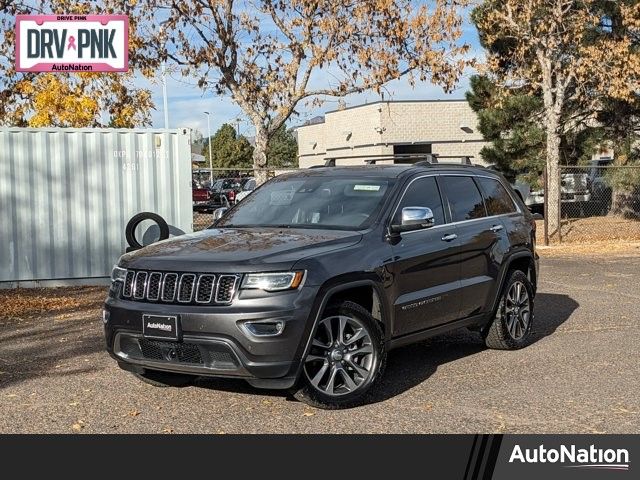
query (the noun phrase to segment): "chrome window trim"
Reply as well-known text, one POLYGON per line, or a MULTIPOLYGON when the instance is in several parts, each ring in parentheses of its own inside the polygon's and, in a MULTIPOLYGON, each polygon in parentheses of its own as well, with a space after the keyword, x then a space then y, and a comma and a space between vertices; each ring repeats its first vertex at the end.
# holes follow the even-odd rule
POLYGON ((179 303, 190 303, 192 302, 196 285, 196 275, 192 273, 185 273, 180 276, 180 279, 178 285, 176 298, 179 303), (190 296, 188 300, 180 300, 180 294, 183 280, 187 277, 193 277, 194 282, 193 283, 193 287, 190 293, 190 296))
POLYGON ((147 300, 156 302, 159 301, 161 294, 161 290, 163 279, 163 274, 160 272, 150 272, 147 278, 146 295, 147 300), (158 294, 156 298, 151 298, 149 295, 149 289, 151 281, 151 277, 154 275, 160 275, 160 279, 158 283, 158 294))
POLYGON ((164 275, 162 281, 160 299, 160 301, 165 302, 174 302, 175 300, 178 288, 179 275, 177 273, 173 272, 169 272, 164 275), (175 289, 173 295, 170 299, 165 299, 165 283, 168 276, 175 276, 176 278, 176 284, 175 289))
POLYGON ((225 305, 231 304, 235 296, 237 290, 239 279, 239 275, 228 274, 219 275, 216 285, 215 298, 214 296, 215 303, 225 305), (225 277, 230 277, 234 278, 234 281, 230 296, 228 301, 223 302, 218 300, 218 296, 221 280, 225 277))
POLYGON ((135 276, 134 285, 132 293, 132 297, 137 300, 141 300, 145 299, 146 294, 148 273, 147 271, 138 271, 135 276), (136 295, 139 278, 142 275, 144 275, 143 288, 141 296, 136 295))
MULTIPOLYGON (((406 186, 401 196, 397 202, 393 213, 390 217, 389 225, 395 216, 402 201, 408 189, 414 181, 424 178, 433 177, 453 176, 470 177, 472 178, 477 177, 492 179, 497 181, 504 186, 500 180, 494 177, 487 175, 478 175, 458 173, 430 173, 413 178, 406 186)), ((405 235, 427 231, 431 231, 439 228, 455 226, 478 221, 509 216, 513 215, 517 213, 521 214, 522 211, 516 201, 513 202, 517 210, 518 211, 509 213, 482 217, 454 222, 445 223, 428 228, 409 231, 407 232, 401 232, 400 235, 405 235)), ((506 189, 508 194, 513 198, 509 189, 506 189)), ((443 200, 441 193, 441 201, 443 200)), ((479 192, 482 197, 482 192, 479 192)))
POLYGON ((216 283, 216 275, 212 274, 200 274, 198 278, 196 285, 194 299, 196 303, 201 304, 206 304, 211 302, 214 296, 214 292, 217 288, 216 283), (198 301, 198 293, 200 290, 200 283, 203 277, 212 277, 212 284, 208 300, 204 301, 198 301))

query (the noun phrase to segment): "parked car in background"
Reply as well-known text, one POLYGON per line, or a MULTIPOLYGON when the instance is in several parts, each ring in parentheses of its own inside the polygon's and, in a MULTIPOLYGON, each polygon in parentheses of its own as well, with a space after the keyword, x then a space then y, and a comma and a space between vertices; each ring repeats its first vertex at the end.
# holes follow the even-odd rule
MULTIPOLYGON (((591 200, 591 193, 589 187, 589 175, 585 170, 584 172, 568 173, 562 173, 560 177, 561 202, 564 204, 582 204, 591 200)), ((526 202, 528 206, 540 205, 544 205, 544 189, 540 189, 532 192, 526 202)))
POLYGON ((211 191, 207 188, 194 181, 192 183, 192 194, 193 210, 197 212, 205 213, 212 212, 215 207, 214 206, 212 200, 211 191))
POLYGON ((241 190, 242 186, 240 180, 235 178, 223 178, 215 181, 212 186, 211 189, 217 208, 224 206, 227 207, 234 204, 236 200, 236 196, 241 190))
POLYGON ((236 195, 235 199, 235 203, 237 203, 248 196, 256 187, 256 181, 254 177, 249 177, 244 182, 241 191, 236 195))

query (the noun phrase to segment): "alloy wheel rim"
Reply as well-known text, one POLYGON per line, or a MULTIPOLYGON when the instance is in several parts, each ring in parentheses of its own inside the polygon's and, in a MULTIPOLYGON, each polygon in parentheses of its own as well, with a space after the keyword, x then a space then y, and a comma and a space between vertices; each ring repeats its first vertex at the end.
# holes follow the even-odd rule
POLYGON ((525 284, 519 281, 515 281, 510 287, 505 298, 504 312, 506 316, 506 320, 507 328, 511 337, 515 340, 523 338, 527 331, 530 321, 531 314, 529 294, 525 284))
POLYGON ((377 354, 373 346, 371 336, 364 324, 359 319, 342 315, 338 315, 325 318, 320 321, 313 337, 310 351, 305 359, 304 366, 305 373, 310 384, 319 391, 330 396, 339 396, 352 393, 364 385, 371 378, 377 363, 377 354))

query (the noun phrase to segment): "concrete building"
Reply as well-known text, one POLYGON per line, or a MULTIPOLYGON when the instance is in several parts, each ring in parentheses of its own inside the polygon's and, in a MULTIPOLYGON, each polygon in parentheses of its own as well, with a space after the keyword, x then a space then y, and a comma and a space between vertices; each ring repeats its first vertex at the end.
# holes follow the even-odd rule
POLYGON ((383 101, 326 112, 323 122, 315 121, 297 128, 300 168, 323 164, 328 158, 337 158, 336 165, 359 165, 364 163, 363 155, 415 154, 430 153, 445 157, 471 157, 473 163, 484 164, 478 153, 486 143, 477 129, 477 116, 465 100, 426 100, 422 101, 383 101))

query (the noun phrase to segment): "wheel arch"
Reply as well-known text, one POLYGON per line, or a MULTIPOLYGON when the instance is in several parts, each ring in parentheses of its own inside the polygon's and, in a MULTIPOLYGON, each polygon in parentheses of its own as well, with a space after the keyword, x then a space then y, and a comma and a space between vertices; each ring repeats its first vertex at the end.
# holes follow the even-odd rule
POLYGON ((492 307, 490 311, 492 316, 496 308, 497 307, 504 284, 508 276, 508 272, 515 269, 523 271, 531 281, 535 295, 537 288, 537 280, 536 263, 532 252, 527 250, 522 250, 511 254, 503 264, 494 296, 492 307))
POLYGON ((328 306, 340 303, 344 301, 351 301, 361 306, 371 314, 381 325, 386 336, 389 319, 389 310, 384 299, 384 294, 381 285, 371 279, 361 279, 338 284, 330 287, 323 293, 322 300, 316 315, 315 322, 319 320, 322 314, 328 306))
MULTIPOLYGON (((336 278, 328 281, 319 289, 310 318, 309 325, 304 335, 306 342, 302 345, 297 356, 301 361, 306 355, 309 350, 313 333, 325 310, 333 302, 344 300, 354 301, 370 312, 379 321, 382 328, 385 341, 389 341, 388 334, 390 330, 390 309, 385 296, 381 282, 371 277, 371 273, 366 273, 361 276, 350 275, 348 280, 341 278, 336 278), (369 292, 371 296, 371 303, 368 307, 353 299, 350 294, 356 293, 355 298, 366 298, 362 292, 369 292), (376 298, 379 306, 380 319, 371 311, 376 305, 376 298)), ((299 378, 303 364, 300 360, 295 377, 299 378)))

